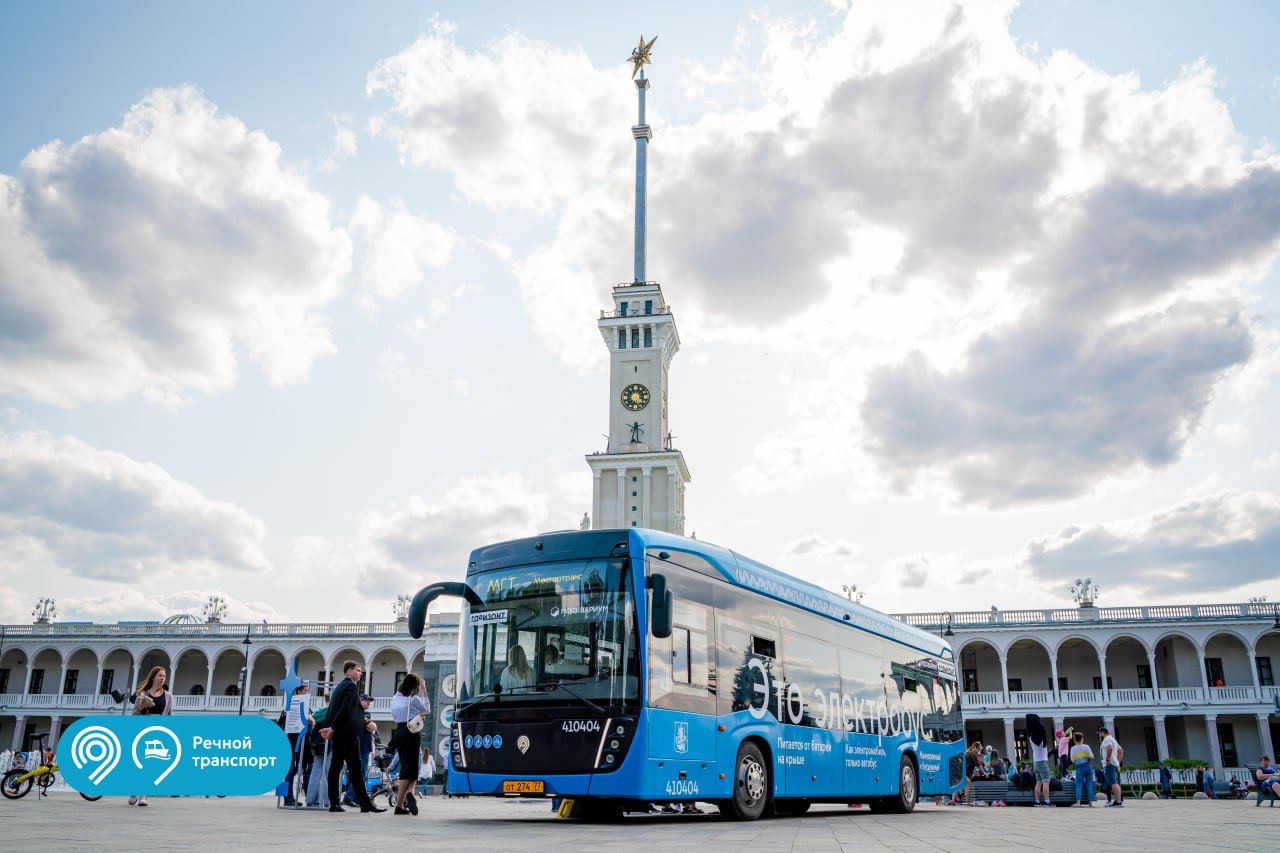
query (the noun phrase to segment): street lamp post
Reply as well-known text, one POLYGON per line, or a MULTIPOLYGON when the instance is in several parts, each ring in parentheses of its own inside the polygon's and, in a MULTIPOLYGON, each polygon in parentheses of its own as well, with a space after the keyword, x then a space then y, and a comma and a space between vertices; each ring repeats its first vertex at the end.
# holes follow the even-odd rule
POLYGON ((245 636, 242 642, 244 650, 245 663, 241 670, 240 685, 240 699, 238 715, 243 715, 245 704, 246 693, 248 689, 248 669, 249 653, 252 642, 250 634, 251 634, 252 625, 247 623, 245 636))

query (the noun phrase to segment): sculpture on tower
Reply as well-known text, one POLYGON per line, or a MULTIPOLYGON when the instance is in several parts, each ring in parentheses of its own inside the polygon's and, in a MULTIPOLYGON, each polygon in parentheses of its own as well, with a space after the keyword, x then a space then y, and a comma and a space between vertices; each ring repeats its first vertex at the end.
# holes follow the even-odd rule
POLYGON ((644 65, 651 64, 650 53, 657 36, 650 40, 646 44, 643 34, 640 38, 638 46, 634 48, 629 59, 633 64, 633 70, 632 79, 635 79, 636 75, 641 72, 644 65))

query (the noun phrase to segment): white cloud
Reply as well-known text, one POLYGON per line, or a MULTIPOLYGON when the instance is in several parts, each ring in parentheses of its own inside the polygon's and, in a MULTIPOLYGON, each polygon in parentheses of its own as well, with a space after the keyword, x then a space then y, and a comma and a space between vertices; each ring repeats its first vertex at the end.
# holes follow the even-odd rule
MULTIPOLYGON (((761 14, 744 27, 722 68, 660 73, 650 96, 650 278, 668 281, 686 336, 703 340, 769 340, 809 375, 791 384, 789 428, 767 438, 736 480, 745 489, 787 488, 836 469, 866 493, 935 489, 970 503, 1003 506, 1074 498, 1111 478, 1164 469, 1176 461, 1224 381, 1243 375, 1265 337, 1245 308, 1245 288, 1268 269, 1280 244, 1280 161, 1245 151, 1209 66, 1199 62, 1157 89, 1144 89, 1135 75, 1109 75, 1064 50, 1039 59, 1018 45, 1008 30, 1012 3, 853 4, 835 26, 761 14), (693 125, 663 120, 661 96, 682 86, 717 98, 693 125)), ((587 319, 606 301, 608 284, 629 278, 632 148, 608 134, 632 123, 630 93, 615 67, 593 68, 580 53, 514 35, 470 51, 458 46, 451 26, 437 22, 429 33, 371 73, 367 91, 392 97, 386 124, 408 162, 447 171, 468 198, 496 208, 527 206, 554 218, 553 238, 511 262, 531 325, 565 363, 591 370, 606 354, 587 319), (551 76, 528 77, 524 62, 536 55, 550 56, 551 76), (582 129, 561 140, 552 130, 582 129)))
POLYGON ((535 534, 545 526, 549 517, 547 498, 526 476, 494 469, 487 474, 462 478, 434 502, 415 495, 404 506, 369 512, 361 519, 353 546, 357 559, 357 592, 362 596, 376 599, 403 593, 412 594, 428 583, 465 573, 467 558, 477 543, 494 542, 535 534))
POLYGON ((1275 580, 1280 574, 1275 555, 1280 554, 1280 495, 1263 492, 1223 491, 1120 522, 1067 527, 1057 534, 1028 542, 1021 563, 1039 580, 1062 584, 1087 573, 1103 587, 1130 589, 1144 598, 1174 596, 1191 593, 1223 592, 1252 583, 1275 580))
POLYGON ((406 360, 405 352, 390 348, 381 353, 378 359, 378 367, 377 374, 379 378, 385 381, 393 381, 403 376, 406 360))
POLYGON ((810 534, 793 541, 784 546, 783 555, 791 557, 810 557, 818 559, 840 561, 854 558, 862 551, 862 547, 856 543, 838 538, 830 539, 818 534, 810 534))
POLYGON ((138 392, 173 405, 187 392, 209 392, 233 386, 242 354, 262 365, 273 384, 302 380, 316 357, 335 350, 321 306, 337 295, 352 254, 347 234, 330 223, 329 202, 281 163, 279 145, 220 111, 192 87, 153 91, 129 110, 120 126, 69 144, 53 141, 28 155, 15 175, 0 175, 0 390, 67 407, 81 401, 117 400, 138 392))
POLYGON ((381 61, 367 77, 366 94, 391 97, 392 105, 371 128, 397 142, 403 162, 448 170, 466 198, 499 208, 551 209, 555 203, 583 192, 604 174, 611 160, 621 169, 626 148, 620 151, 601 129, 629 127, 631 104, 617 97, 618 88, 626 86, 627 74, 621 62, 608 74, 594 68, 581 48, 566 48, 511 33, 470 53, 456 43, 454 25, 435 19, 427 32, 398 54, 381 61))
POLYGON ((303 380, 316 357, 334 351, 327 318, 319 310, 338 293, 350 263, 350 238, 330 221, 330 203, 280 161, 280 147, 265 135, 222 113, 195 88, 157 89, 132 106, 119 126, 68 145, 56 140, 28 154, 15 176, 0 176, 0 390, 67 407, 83 401, 115 400, 139 393, 172 405, 189 392, 207 393, 233 385, 242 356, 261 364, 273 384, 303 380))
POLYGON ((365 248, 361 278, 362 286, 361 307, 371 311, 378 303, 393 302, 407 292, 423 283, 425 269, 442 269, 450 264, 457 240, 453 230, 408 212, 400 199, 394 199, 385 207, 362 193, 357 200, 351 223, 352 230, 362 238, 365 248))
POLYGON ((455 393, 460 396, 467 396, 470 392, 470 387, 466 379, 460 376, 455 376, 450 379, 450 386, 455 393))
POLYGON ((284 621, 282 615, 270 605, 260 601, 243 601, 217 589, 176 591, 165 593, 149 594, 135 588, 113 590, 102 595, 59 598, 58 603, 59 618, 70 620, 90 620, 102 622, 135 619, 163 619, 176 614, 185 613, 200 616, 203 606, 211 595, 222 596, 228 608, 224 622, 258 623, 264 620, 272 622, 284 621))
POLYGON ((190 484, 177 480, 158 465, 140 462, 118 453, 96 449, 72 437, 56 437, 39 431, 0 436, 0 570, 30 574, 56 565, 77 577, 142 584, 160 575, 213 576, 222 570, 260 572, 271 567, 262 550, 265 525, 234 504, 210 499, 190 484))

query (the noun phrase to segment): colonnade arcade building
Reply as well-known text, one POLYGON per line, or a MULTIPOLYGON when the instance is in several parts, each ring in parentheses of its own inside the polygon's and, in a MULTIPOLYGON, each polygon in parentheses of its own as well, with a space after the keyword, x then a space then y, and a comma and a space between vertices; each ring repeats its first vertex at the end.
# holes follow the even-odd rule
MULTIPOLYGON (((393 729, 389 711, 390 696, 405 672, 422 673, 425 660, 455 660, 457 647, 458 613, 433 613, 423 641, 410 638, 406 618, 380 623, 288 623, 238 624, 180 614, 162 622, 77 623, 39 620, 34 624, 0 626, 0 750, 27 750, 33 733, 49 732, 55 745, 59 733, 81 716, 121 712, 122 706, 111 698, 112 690, 128 693, 154 665, 166 668, 176 713, 278 715, 284 704, 278 690, 290 659, 296 658, 298 675, 314 684, 340 680, 342 662, 353 659, 365 668, 364 691, 375 697, 370 710, 385 742, 393 729)), ((314 709, 328 704, 326 698, 313 689, 311 703, 314 709)))
MULTIPOLYGON (((1028 711, 1083 732, 1096 747, 1096 728, 1105 725, 1119 737, 1129 767, 1169 757, 1200 760, 1222 772, 1252 763, 1278 743, 1276 667, 1280 667, 1280 622, 1275 605, 1250 603, 898 614, 895 619, 938 633, 951 643, 959 664, 967 737, 1020 757, 1028 756, 1024 720, 1028 711)), ((276 693, 289 659, 297 655, 299 676, 319 681, 341 678, 340 663, 350 658, 365 665, 365 690, 374 696, 373 718, 390 732, 389 699, 403 672, 421 671, 424 660, 454 660, 457 642, 457 613, 432 614, 424 643, 410 639, 404 619, 380 623, 276 623, 245 625, 181 615, 165 622, 101 624, 45 621, 3 627, 0 644, 0 750, 27 748, 33 732, 58 732, 83 715, 119 712, 110 691, 128 689, 154 664, 168 669, 177 712, 278 714, 284 700, 276 693), (247 671, 248 689, 240 692, 241 668, 247 671)), ((313 695, 312 704, 323 707, 324 697, 313 695)))
POLYGON ((899 614, 896 619, 941 634, 951 643, 961 672, 962 702, 968 741, 979 740, 1009 755, 1029 758, 1024 716, 1031 711, 1053 722, 1055 729, 1072 726, 1097 750, 1097 728, 1105 726, 1119 738, 1127 767, 1168 758, 1199 760, 1216 769, 1219 779, 1266 754, 1275 758, 1274 744, 1280 742, 1276 674, 1280 661, 1280 616, 1272 603, 1136 607, 1080 607, 1067 609, 899 614))

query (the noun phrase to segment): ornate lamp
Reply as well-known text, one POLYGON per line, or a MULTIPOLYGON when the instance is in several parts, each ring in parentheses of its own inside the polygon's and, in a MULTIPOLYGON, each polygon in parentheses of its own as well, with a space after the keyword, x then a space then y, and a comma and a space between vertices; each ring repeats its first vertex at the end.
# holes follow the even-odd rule
POLYGON ((1093 608, 1100 593, 1100 588, 1094 584, 1092 578, 1078 579, 1068 590, 1080 608, 1093 608))

